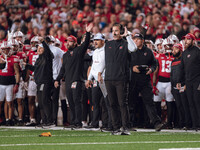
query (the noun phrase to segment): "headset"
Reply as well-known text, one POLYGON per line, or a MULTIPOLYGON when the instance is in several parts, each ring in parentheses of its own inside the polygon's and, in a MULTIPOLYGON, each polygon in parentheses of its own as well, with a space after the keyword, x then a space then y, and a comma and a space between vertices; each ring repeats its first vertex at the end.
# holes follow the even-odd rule
MULTIPOLYGON (((122 24, 116 23, 112 26, 119 26, 120 28, 120 35, 123 35, 125 31, 124 28, 124 26, 122 24)), ((112 29, 111 27, 111 31, 112 33, 112 29)))

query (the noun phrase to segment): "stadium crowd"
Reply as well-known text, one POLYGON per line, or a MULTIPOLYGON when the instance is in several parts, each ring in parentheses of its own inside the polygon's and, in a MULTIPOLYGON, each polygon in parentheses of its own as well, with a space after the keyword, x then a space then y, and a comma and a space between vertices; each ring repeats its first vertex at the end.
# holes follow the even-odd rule
POLYGON ((200 0, 83 0, 22 0, 6 0, 0 2, 0 119, 1 125, 35 126, 39 128, 49 128, 57 125, 59 104, 61 105, 63 119, 62 123, 65 128, 85 128, 93 130, 98 130, 100 126, 102 131, 118 134, 129 134, 135 127, 148 128, 155 128, 156 132, 164 128, 171 129, 175 128, 198 130, 200 126, 200 48, 200 0))

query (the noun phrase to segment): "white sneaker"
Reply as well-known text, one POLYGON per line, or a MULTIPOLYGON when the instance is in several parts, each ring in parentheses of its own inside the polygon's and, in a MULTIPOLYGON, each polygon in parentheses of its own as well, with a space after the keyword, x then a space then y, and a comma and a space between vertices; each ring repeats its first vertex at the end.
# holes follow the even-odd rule
POLYGON ((83 128, 88 127, 88 126, 87 122, 83 121, 82 122, 82 126, 83 128))

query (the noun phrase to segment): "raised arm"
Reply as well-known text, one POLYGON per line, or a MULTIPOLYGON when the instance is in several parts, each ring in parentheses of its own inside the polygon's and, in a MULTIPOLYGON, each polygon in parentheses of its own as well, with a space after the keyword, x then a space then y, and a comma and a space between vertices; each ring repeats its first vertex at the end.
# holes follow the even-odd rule
POLYGON ((137 47, 135 43, 132 39, 132 37, 131 32, 128 31, 126 27, 124 27, 124 31, 125 30, 123 35, 121 36, 125 36, 127 40, 128 44, 128 50, 129 52, 133 52, 137 50, 137 47))
POLYGON ((87 26, 86 27, 86 36, 85 40, 81 45, 82 49, 81 47, 81 51, 80 51, 82 56, 85 54, 90 43, 90 33, 93 27, 93 24, 92 23, 87 26))

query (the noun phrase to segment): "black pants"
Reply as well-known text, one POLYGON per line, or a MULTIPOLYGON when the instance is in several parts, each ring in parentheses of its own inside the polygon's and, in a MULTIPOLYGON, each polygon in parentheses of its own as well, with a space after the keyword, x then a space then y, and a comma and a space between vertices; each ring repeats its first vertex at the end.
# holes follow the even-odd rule
POLYGON ((191 125, 191 118, 189 107, 189 103, 185 92, 180 93, 179 90, 175 89, 172 86, 172 93, 175 100, 177 110, 178 114, 178 123, 180 127, 187 126, 185 127, 190 127, 191 125))
POLYGON ((51 94, 52 94, 52 98, 51 96, 52 100, 52 118, 54 123, 57 124, 57 120, 58 110, 58 104, 59 98, 60 86, 56 88, 53 86, 51 94))
POLYGON ((127 128, 129 123, 129 119, 128 104, 126 97, 126 82, 124 81, 105 81, 106 88, 107 90, 108 96, 111 112, 112 123, 114 130, 119 129, 121 126, 122 124, 122 127, 127 128))
POLYGON ((186 92, 189 104, 189 106, 191 114, 192 122, 193 124, 193 128, 196 128, 200 126, 200 91, 199 87, 200 85, 200 81, 195 81, 193 82, 186 82, 186 92))
POLYGON ((82 94, 81 98, 82 110, 82 121, 87 121, 88 114, 89 116, 89 122, 91 122, 92 118, 92 99, 91 88, 88 88, 88 90, 85 86, 85 84, 82 84, 82 94), (88 105, 88 101, 89 99, 89 103, 88 105))
POLYGON ((109 112, 110 112, 109 107, 108 99, 104 97, 101 90, 99 86, 99 83, 96 84, 98 85, 93 85, 92 90, 92 98, 93 110, 93 114, 92 125, 97 127, 99 126, 99 122, 101 114, 102 111, 102 118, 101 116, 103 126, 105 127, 112 126, 107 124, 111 124, 111 119, 110 116, 111 116, 109 112))
POLYGON ((101 100, 102 112, 102 117, 101 120, 102 118, 102 123, 103 127, 108 128, 114 128, 112 126, 111 113, 110 104, 109 103, 108 96, 106 96, 106 99, 104 96, 102 102, 101 100))
POLYGON ((153 99, 152 87, 150 81, 149 82, 144 84, 136 83, 135 84, 134 88, 131 90, 136 93, 133 95, 137 96, 135 95, 139 96, 139 93, 141 93, 141 96, 144 104, 146 108, 147 113, 150 119, 150 122, 155 126, 156 124, 161 122, 160 118, 157 113, 156 108, 154 104, 153 99))
POLYGON ((53 85, 53 83, 49 83, 47 84, 43 84, 37 85, 37 96, 40 110, 42 121, 45 125, 46 124, 52 123, 52 118, 51 103, 51 92, 53 85))
POLYGON ((77 125, 82 126, 82 115, 81 100, 82 84, 82 83, 83 82, 77 81, 75 86, 72 87, 72 84, 66 83, 66 95, 69 103, 70 113, 70 122, 71 120, 70 124, 73 125, 77 125))

